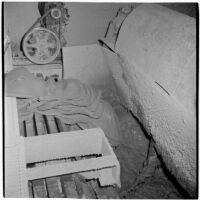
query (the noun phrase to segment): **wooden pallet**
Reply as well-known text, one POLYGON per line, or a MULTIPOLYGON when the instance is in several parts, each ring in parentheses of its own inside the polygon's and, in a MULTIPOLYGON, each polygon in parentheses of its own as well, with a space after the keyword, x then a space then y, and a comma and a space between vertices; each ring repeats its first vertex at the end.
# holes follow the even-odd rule
POLYGON ((98 181, 96 180, 89 180, 91 181, 85 180, 82 176, 75 174, 71 174, 69 175, 65 175, 53 177, 42 179, 31 181, 29 181, 29 197, 40 198, 76 198, 97 199, 103 199, 101 198, 108 199, 119 199, 118 190, 116 187, 112 186, 101 187, 98 181))
MULTIPOLYGON (((52 197, 60 198, 64 197, 71 198, 90 198, 94 199, 109 198, 119 198, 118 194, 118 190, 117 186, 110 186, 102 187, 97 179, 88 180, 79 174, 73 173, 72 174, 62 175, 52 177, 36 179, 36 180, 29 181, 28 185, 29 191, 29 197, 33 197, 38 198, 43 197, 47 197, 54 198, 52 197)), ((44 116, 40 114, 35 113, 32 119, 28 119, 24 121, 19 124, 20 128, 20 135, 24 137, 32 137, 36 136, 43 135, 65 132, 70 132, 75 130, 79 130, 79 126, 73 126, 67 125, 58 119, 52 116, 44 116)), ((77 161, 81 160, 101 157, 101 155, 97 154, 85 156, 78 156, 67 158, 34 163, 27 165, 27 168, 30 169, 36 166, 42 166, 49 165, 57 163, 63 163, 77 161)), ((53 152, 53 146, 52 149, 53 152)))

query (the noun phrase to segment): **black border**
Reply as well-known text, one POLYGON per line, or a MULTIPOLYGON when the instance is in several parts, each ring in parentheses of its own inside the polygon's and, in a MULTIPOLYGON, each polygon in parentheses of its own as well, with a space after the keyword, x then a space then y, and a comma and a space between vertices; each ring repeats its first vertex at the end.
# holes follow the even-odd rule
MULTIPOLYGON (((199 196, 199 148, 199 3, 197 2, 191 2, 193 1, 187 3, 194 3, 196 4, 196 95, 197 93, 196 98, 196 124, 197 128, 196 135, 197 140, 196 141, 196 152, 197 158, 196 167, 197 172, 196 179, 197 184, 196 197, 198 200, 199 196)), ((2 153, 2 166, 3 172, 2 177, 3 177, 2 181, 3 189, 3 197, 5 197, 5 134, 4 136, 5 132, 5 106, 4 79, 4 66, 5 62, 4 53, 4 3, 6 3, 2 1, 1 14, 1 19, 2 27, 1 25, 2 43, 2 47, 1 45, 2 51, 2 66, 1 70, 2 74, 2 153)), ((177 2, 180 3, 185 3, 187 2, 177 2)), ((148 3, 146 2, 139 2, 142 3, 148 3)), ((163 3, 168 3, 166 2, 160 2, 163 3)), ((134 2, 132 3, 136 3, 138 2, 134 2)), ((119 2, 118 2, 116 3, 121 3, 119 2)), ((174 2, 172 3, 177 3, 175 2, 174 2)))
POLYGON ((3 150, 2 157, 2 166, 3 172, 2 176, 3 180, 2 178, 3 184, 3 197, 5 197, 5 134, 4 136, 5 132, 5 118, 4 120, 5 114, 5 102, 4 93, 5 95, 4 90, 4 65, 5 63, 4 58, 5 60, 4 55, 4 36, 5 38, 4 33, 4 2, 2 2, 1 13, 2 13, 1 17, 2 27, 2 70, 1 68, 2 76, 2 146, 3 150))
POLYGON ((197 108, 196 113, 196 135, 196 153, 197 157, 196 168, 197 171, 196 180, 197 185, 196 198, 199 198, 199 5, 200 4, 196 3, 196 104, 197 108))

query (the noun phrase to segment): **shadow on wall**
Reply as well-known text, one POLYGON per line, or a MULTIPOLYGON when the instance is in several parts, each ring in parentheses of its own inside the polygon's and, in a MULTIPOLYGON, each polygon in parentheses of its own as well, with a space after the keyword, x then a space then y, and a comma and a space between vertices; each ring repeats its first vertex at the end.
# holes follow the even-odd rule
POLYGON ((198 4, 196 3, 160 3, 160 5, 162 5, 174 10, 190 16, 191 17, 197 18, 196 17, 197 8, 198 4))

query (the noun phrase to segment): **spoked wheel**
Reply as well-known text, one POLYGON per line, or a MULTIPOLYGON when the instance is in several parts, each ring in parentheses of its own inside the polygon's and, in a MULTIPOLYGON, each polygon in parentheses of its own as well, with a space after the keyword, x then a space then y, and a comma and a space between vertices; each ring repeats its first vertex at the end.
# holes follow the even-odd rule
POLYGON ((52 62, 58 55, 60 51, 60 43, 59 39, 55 33, 49 30, 44 28, 39 27, 33 29, 24 37, 22 45, 24 53, 27 58, 33 62, 37 64, 46 64, 52 62))

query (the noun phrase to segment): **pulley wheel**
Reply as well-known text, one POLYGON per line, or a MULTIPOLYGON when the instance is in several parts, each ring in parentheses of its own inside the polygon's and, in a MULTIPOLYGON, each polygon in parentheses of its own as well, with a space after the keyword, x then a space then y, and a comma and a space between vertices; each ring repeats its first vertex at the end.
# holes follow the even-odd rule
POLYGON ((39 27, 33 29, 25 35, 22 45, 25 56, 34 63, 39 64, 46 64, 52 62, 58 55, 60 51, 60 43, 59 39, 55 33, 49 30, 44 28, 39 27))
POLYGON ((55 8, 54 8, 51 10, 51 14, 52 18, 57 19, 59 19, 60 18, 62 14, 60 10, 61 9, 55 8))

